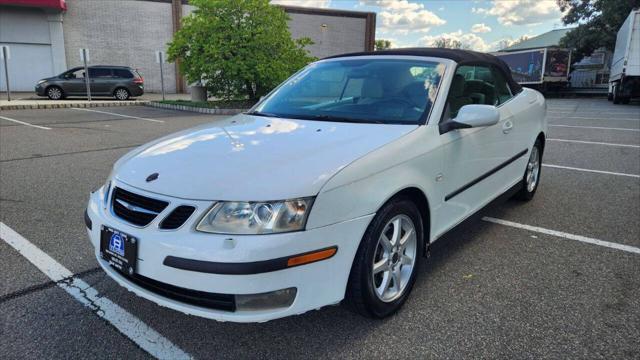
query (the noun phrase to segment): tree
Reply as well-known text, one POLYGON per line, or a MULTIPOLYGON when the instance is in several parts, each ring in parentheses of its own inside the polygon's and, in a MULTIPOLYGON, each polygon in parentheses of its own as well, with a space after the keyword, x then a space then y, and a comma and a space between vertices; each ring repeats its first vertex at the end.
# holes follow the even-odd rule
POLYGON ((168 54, 171 61, 180 59, 180 69, 189 82, 202 81, 211 96, 227 99, 247 98, 254 101, 267 93, 293 73, 315 59, 303 48, 312 43, 309 38, 292 39, 287 24, 288 16, 283 9, 269 4, 269 0, 190 0, 190 4, 197 8, 184 19, 181 29, 177 32, 169 45, 168 54))
POLYGON ((566 13, 562 20, 565 25, 577 24, 578 26, 566 34, 561 40, 560 45, 574 49, 572 56, 572 61, 578 61, 600 47, 613 50, 615 46, 617 32, 632 9, 640 7, 640 0, 556 0, 561 10, 566 13))
POLYGON ((391 47, 391 41, 382 39, 378 39, 380 40, 375 40, 375 49, 376 51, 390 49, 391 47))
POLYGON ((467 49, 470 47, 468 46, 463 44, 461 41, 449 38, 442 37, 437 39, 432 42, 432 45, 437 48, 461 49, 467 49))

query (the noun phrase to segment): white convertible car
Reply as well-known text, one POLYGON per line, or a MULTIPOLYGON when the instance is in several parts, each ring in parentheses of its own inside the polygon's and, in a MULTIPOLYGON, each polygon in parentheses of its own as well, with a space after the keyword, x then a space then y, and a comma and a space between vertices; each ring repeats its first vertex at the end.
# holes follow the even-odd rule
POLYGON ((158 304, 189 314, 225 321, 258 322, 301 313, 341 301, 364 315, 381 318, 397 312, 409 295, 429 245, 498 196, 511 190, 518 199, 531 200, 539 183, 546 128, 546 105, 542 94, 515 84, 505 63, 490 55, 467 51, 424 48, 340 55, 310 64, 280 85, 247 113, 173 134, 135 149, 118 161, 104 186, 91 194, 84 220, 99 263, 107 274, 127 289, 158 304))

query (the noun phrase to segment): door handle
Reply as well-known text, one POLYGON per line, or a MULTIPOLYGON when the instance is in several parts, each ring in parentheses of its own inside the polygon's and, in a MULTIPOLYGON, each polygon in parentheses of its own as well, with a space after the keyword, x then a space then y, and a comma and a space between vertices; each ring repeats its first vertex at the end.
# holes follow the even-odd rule
POLYGON ((513 122, 509 120, 505 122, 502 127, 503 128, 503 132, 504 134, 508 134, 513 128, 513 122))

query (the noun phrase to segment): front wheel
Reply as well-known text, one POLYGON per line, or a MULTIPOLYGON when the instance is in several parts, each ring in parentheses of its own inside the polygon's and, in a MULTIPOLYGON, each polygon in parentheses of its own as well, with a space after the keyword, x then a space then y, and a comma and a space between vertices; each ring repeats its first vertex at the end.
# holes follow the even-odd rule
POLYGON ((390 201, 376 215, 365 233, 357 252, 350 275, 345 298, 345 302, 350 308, 367 317, 382 318, 391 315, 397 311, 408 297, 414 283, 423 252, 424 240, 422 219, 416 206, 409 198, 398 198, 390 201))
POLYGON ((541 171, 542 149, 542 143, 538 138, 532 148, 522 181, 522 188, 514 197, 519 200, 528 201, 533 198, 538 187, 540 178, 541 171))
POLYGON ((47 96, 50 100, 59 100, 63 98, 63 92, 61 88, 56 86, 50 86, 47 90, 46 92, 47 96))

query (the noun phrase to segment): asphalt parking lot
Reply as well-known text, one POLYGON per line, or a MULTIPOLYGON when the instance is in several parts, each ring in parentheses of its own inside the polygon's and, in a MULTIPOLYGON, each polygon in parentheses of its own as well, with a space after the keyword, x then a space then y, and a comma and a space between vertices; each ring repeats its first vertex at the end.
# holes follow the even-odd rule
POLYGON ((85 230, 82 216, 89 192, 101 186, 115 160, 136 146, 174 131, 221 119, 214 116, 136 106, 111 108, 2 111, 0 115, 0 221, 4 224, 0 246, 0 357, 5 359, 46 358, 146 358, 151 357, 242 358, 640 358, 640 122, 640 102, 619 106, 602 99, 549 99, 548 108, 549 130, 540 187, 534 200, 526 204, 510 201, 495 202, 478 216, 436 242, 431 257, 422 268, 410 299, 399 313, 383 321, 364 319, 337 305, 297 316, 259 324, 224 323, 189 316, 161 307, 127 292, 98 269, 85 230), (43 252, 30 248, 19 252, 8 244, 9 237, 25 239, 43 252), (56 269, 68 269, 71 273, 59 272, 61 281, 50 280, 56 269), (87 284, 80 292, 76 284, 87 284))

